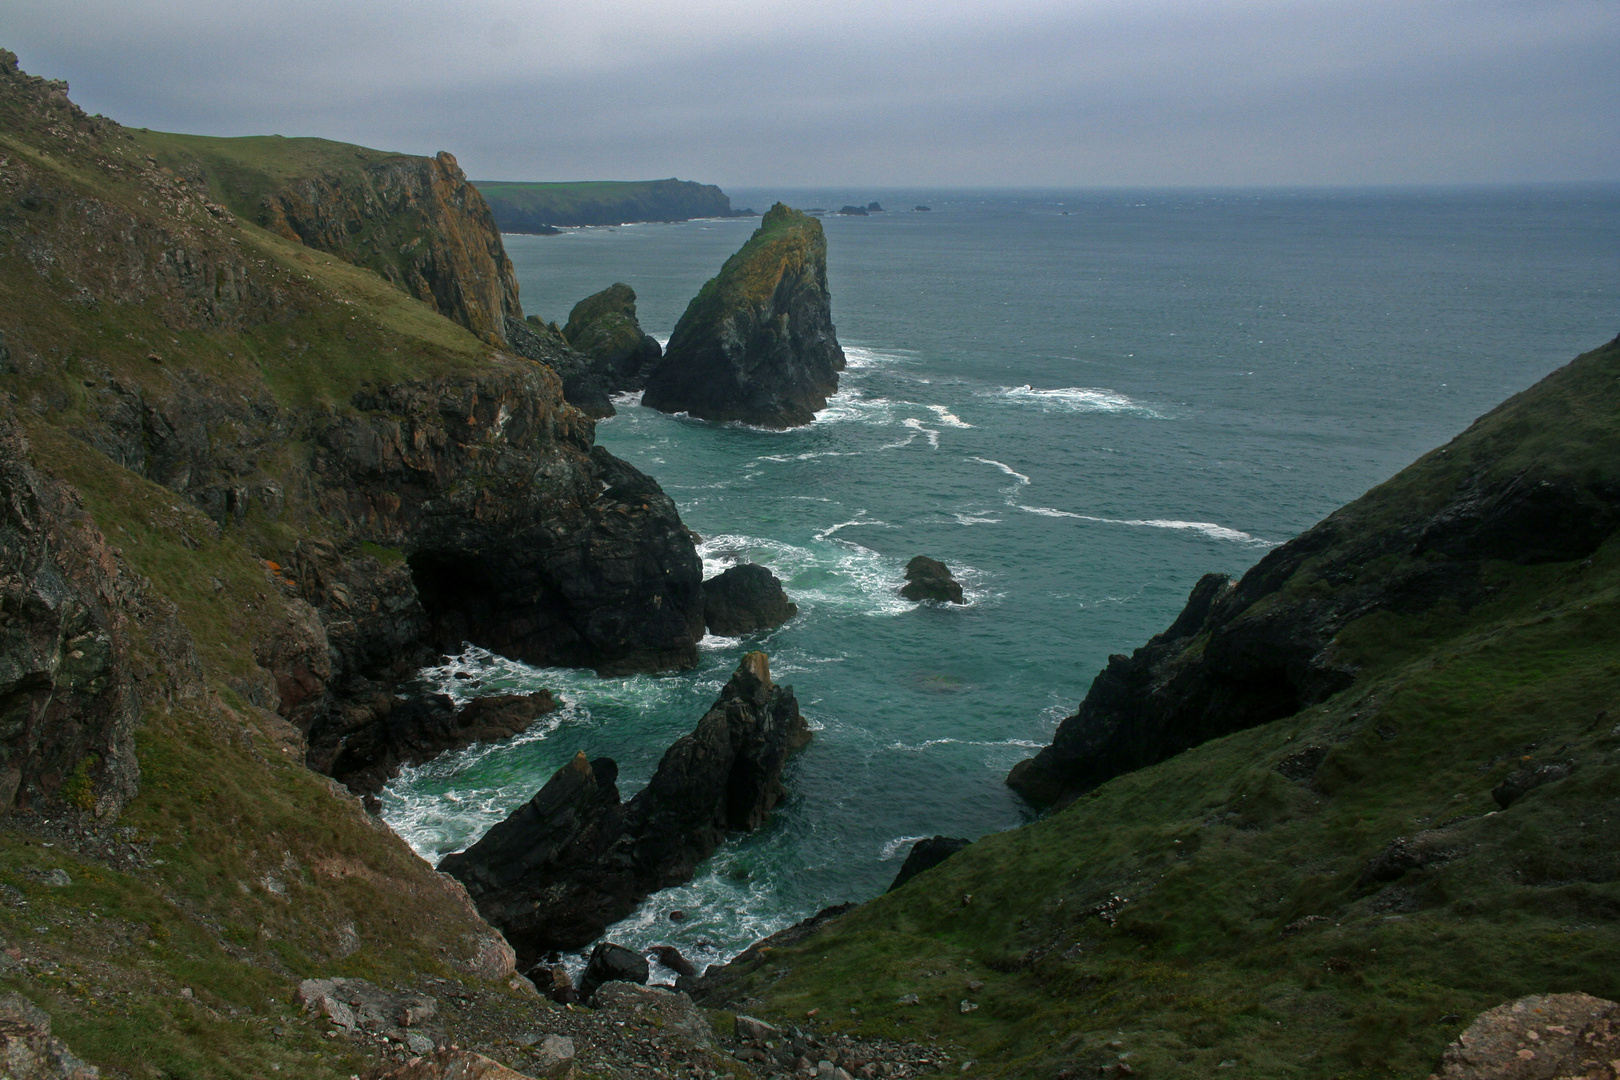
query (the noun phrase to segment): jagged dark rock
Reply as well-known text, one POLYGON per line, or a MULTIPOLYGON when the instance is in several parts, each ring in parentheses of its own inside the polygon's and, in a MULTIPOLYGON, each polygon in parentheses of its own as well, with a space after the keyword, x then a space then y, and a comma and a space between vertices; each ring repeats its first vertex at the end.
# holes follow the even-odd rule
POLYGON ((602 941, 593 948, 578 988, 578 993, 581 1000, 589 1005, 597 990, 605 983, 615 981, 646 985, 650 976, 649 964, 643 956, 634 951, 614 943, 602 941))
POLYGON ((736 636, 779 627, 797 614, 797 606, 788 600, 779 580, 766 568, 757 564, 742 564, 728 569, 704 582, 705 620, 710 632, 721 636, 736 636))
POLYGON ((323 725, 308 754, 309 765, 343 782, 351 791, 377 793, 404 765, 425 763, 441 753, 481 742, 493 742, 512 737, 527 729, 534 720, 555 710, 557 704, 548 691, 538 693, 473 698, 458 709, 446 694, 421 694, 399 702, 392 693, 380 692, 348 708, 365 712, 363 724, 351 730, 337 724, 323 725))
POLYGON ((616 411, 609 397, 611 386, 604 378, 601 366, 590 357, 574 349, 555 327, 540 322, 536 317, 530 316, 526 321, 508 317, 505 324, 507 337, 513 351, 530 360, 546 365, 556 372, 561 381, 564 399, 595 420, 614 415, 616 411))
POLYGON ((1207 575, 1194 587, 1185 608, 1171 627, 1128 656, 1112 655, 1074 715, 1062 721, 1050 746, 1012 769, 1006 783, 1037 804, 1063 803, 1119 774, 1155 763, 1208 739, 1290 715, 1349 686, 1356 675, 1334 647, 1341 630, 1378 611, 1410 616, 1448 603, 1466 612, 1492 593, 1482 569, 1488 559, 1529 565, 1574 560, 1589 555, 1620 526, 1620 475, 1567 470, 1566 455, 1539 452, 1547 414, 1576 415, 1607 394, 1620 372, 1620 338, 1566 366, 1484 416, 1461 435, 1265 557, 1234 585, 1222 575, 1207 575))
POLYGON ((872 201, 867 204, 866 209, 869 212, 883 212, 883 208, 878 201, 872 201))
POLYGON ((915 601, 933 600, 958 604, 966 603, 962 587, 951 575, 945 563, 918 554, 909 561, 905 570, 906 583, 899 591, 904 598, 915 601))
POLYGON ((133 738, 143 702, 135 687, 128 609, 140 604, 140 586, 123 567, 70 488, 30 465, 30 448, 7 404, 0 398, 0 811, 55 799, 104 816, 115 811, 136 793, 139 775, 133 738))
POLYGON ((888 890, 892 892, 919 874, 939 864, 972 843, 969 839, 940 836, 916 841, 888 890))
POLYGON ((590 358, 593 370, 609 391, 641 390, 648 375, 662 358, 663 351, 657 340, 642 331, 636 316, 636 295, 629 285, 617 283, 579 302, 572 309, 561 334, 572 348, 590 358))
POLYGON ((551 949, 575 948, 599 937, 607 925, 627 915, 651 892, 688 881, 699 862, 713 852, 728 831, 757 829, 785 793, 780 774, 789 754, 810 738, 790 687, 773 685, 764 653, 748 653, 705 717, 666 752, 648 786, 627 804, 620 803, 611 760, 587 761, 582 754, 559 770, 532 799, 465 851, 445 857, 439 868, 463 882, 483 915, 506 934, 526 967, 551 949))
POLYGON ((866 208, 854 205, 847 204, 836 211, 837 214, 847 216, 868 216, 869 212, 866 208))
POLYGON ((713 422, 737 422, 778 429, 808 424, 837 389, 838 374, 846 364, 832 324, 826 277, 826 241, 819 221, 777 202, 751 238, 698 293, 677 324, 663 358, 647 378, 643 404, 671 413, 683 412, 713 422))
POLYGON ((655 955, 661 965, 675 972, 679 976, 695 976, 697 972, 691 963, 680 952, 677 947, 666 945, 658 945, 651 948, 649 952, 655 955))

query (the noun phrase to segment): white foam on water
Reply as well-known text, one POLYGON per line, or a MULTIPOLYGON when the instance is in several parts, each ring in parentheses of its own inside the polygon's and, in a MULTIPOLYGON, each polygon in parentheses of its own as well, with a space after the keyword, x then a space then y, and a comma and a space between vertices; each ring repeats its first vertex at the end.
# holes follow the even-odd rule
POLYGON ((966 526, 981 524, 994 524, 999 523, 1003 520, 999 518, 977 516, 960 512, 952 514, 959 524, 966 526))
POLYGON ((1075 513, 1047 507, 1038 507, 1019 504, 1016 508, 1026 512, 1043 516, 1067 518, 1103 524, 1198 532, 1213 539, 1264 547, 1275 547, 1276 543, 1255 537, 1245 532, 1210 522, 1187 521, 1175 519, 1115 519, 1075 513))
POLYGON ((912 354, 902 350, 877 350, 861 346, 844 344, 843 348, 846 362, 846 370, 857 371, 908 360, 912 354))
POLYGON ((928 409, 936 414, 939 423, 945 426, 965 429, 975 426, 963 421, 945 406, 937 405, 927 405, 928 409))
POLYGON ((879 851, 879 861, 890 861, 900 856, 903 849, 908 852, 910 847, 919 841, 930 838, 925 836, 902 836, 890 840, 881 845, 879 851))
POLYGON ((618 408, 637 407, 641 405, 644 391, 640 390, 633 390, 616 393, 610 396, 610 401, 618 408))
POLYGON ((926 436, 932 449, 939 450, 940 432, 923 426, 923 421, 915 418, 908 418, 903 421, 904 426, 926 436))
POLYGON ((981 457, 972 457, 971 460, 997 468, 1017 481, 1014 487, 1027 485, 1031 483, 1030 477, 1015 470, 1004 463, 993 459, 988 459, 981 457))
POLYGON ((1009 746, 1028 748, 1042 748, 1047 744, 1020 739, 992 740, 970 740, 951 738, 939 738, 926 740, 917 744, 907 744, 899 741, 889 744, 888 749, 906 752, 923 752, 936 746, 947 745, 962 745, 992 747, 1009 746))
MULTIPOLYGON (((814 534, 815 539, 819 541, 825 541, 841 530, 848 528, 866 527, 899 528, 881 520, 859 517, 851 520, 838 523, 819 531, 814 534)), ((864 514, 864 510, 858 513, 864 514)))
POLYGON ((1033 404, 1047 411, 1082 413, 1096 412, 1107 413, 1131 413, 1148 418, 1163 419, 1162 414, 1124 394, 1104 388, 1069 387, 1050 389, 1036 389, 1026 384, 1018 387, 1001 387, 993 391, 981 392, 1019 403, 1033 404))
POLYGON ((751 562, 767 566, 780 577, 789 577, 817 565, 815 554, 805 549, 780 541, 737 534, 719 534, 705 539, 697 548, 703 567, 703 577, 707 579, 733 566, 751 562))

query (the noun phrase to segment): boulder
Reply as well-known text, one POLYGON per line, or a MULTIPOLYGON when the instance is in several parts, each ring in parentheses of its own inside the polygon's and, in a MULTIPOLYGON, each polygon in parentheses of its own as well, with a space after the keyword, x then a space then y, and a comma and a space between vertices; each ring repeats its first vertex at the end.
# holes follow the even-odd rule
POLYGON ((99 1070, 77 1058, 60 1039, 52 1037, 50 1016, 20 994, 13 992, 0 996, 0 1074, 11 1080, 98 1080, 99 1070))
POLYGON ((1564 762, 1534 763, 1521 767, 1506 777, 1502 783, 1492 790, 1492 797, 1501 809, 1506 810, 1521 797, 1536 788, 1565 779, 1574 771, 1573 763, 1564 762))
POLYGON ((656 956, 659 963, 667 969, 676 972, 677 976, 695 976, 697 972, 693 966, 680 952, 676 947, 668 945, 658 945, 653 947, 648 951, 656 956))
POLYGON ((385 990, 363 979, 335 978, 310 978, 300 983, 295 996, 305 1012, 321 1015, 333 1026, 349 1033, 364 1032, 387 1035, 396 1042, 426 1051, 443 1042, 445 1033, 435 999, 426 995, 385 990))
POLYGON ((970 839, 936 836, 916 841, 897 875, 887 891, 893 891, 917 875, 937 865, 964 848, 970 845, 970 839))
POLYGON ((779 627, 797 614, 797 607, 788 599, 779 580, 765 567, 751 563, 731 567, 704 583, 705 620, 710 633, 731 637, 779 627))
POLYGON ((587 760, 581 752, 530 800, 465 851, 445 857, 439 868, 464 883, 482 915, 506 934, 527 969, 549 950, 575 948, 594 940, 654 891, 690 880, 698 864, 713 853, 728 832, 756 829, 785 794, 780 775, 789 755, 809 741, 809 732, 790 687, 773 684, 765 653, 749 653, 694 730, 669 748, 647 786, 628 803, 621 803, 615 783, 618 769, 610 759, 587 760))
POLYGON ((663 351, 657 340, 642 331, 636 316, 636 295, 629 285, 616 283, 574 305, 561 332, 570 347, 591 359, 596 376, 609 391, 639 390, 644 386, 648 374, 662 358, 663 351))
POLYGON ((696 418, 780 429, 808 424, 836 390, 845 359, 832 324, 826 274, 826 241, 819 221, 777 202, 748 241, 699 292, 676 325, 662 360, 648 375, 642 404, 670 413, 685 412, 696 418))
POLYGON ((965 603, 963 591, 959 583, 952 577, 946 564, 928 557, 919 555, 909 561, 905 570, 906 584, 900 588, 901 595, 908 600, 919 601, 931 600, 959 604, 965 603))
POLYGON ((645 958, 637 952, 616 944, 604 941, 598 943, 593 949, 578 988, 580 999, 589 1004, 599 987, 608 982, 627 982, 645 985, 650 977, 650 968, 645 958))
POLYGON ((1616 1080, 1620 1075, 1620 1004, 1581 993, 1526 996, 1480 1014, 1444 1052, 1437 1080, 1551 1080, 1576 1077, 1586 1080, 1616 1080))

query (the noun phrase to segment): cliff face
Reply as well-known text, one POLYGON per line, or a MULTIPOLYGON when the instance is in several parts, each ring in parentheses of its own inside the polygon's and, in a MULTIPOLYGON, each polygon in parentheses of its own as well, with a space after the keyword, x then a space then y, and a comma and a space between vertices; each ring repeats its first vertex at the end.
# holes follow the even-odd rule
POLYGON ((716 422, 735 421, 777 429, 808 424, 837 389, 837 377, 845 362, 832 325, 826 277, 826 241, 819 221, 779 203, 766 214, 758 231, 695 296, 674 331, 662 362, 648 375, 643 403, 666 412, 682 412, 716 422))
POLYGON ((266 197, 259 218, 268 229, 375 270, 413 296, 492 343, 505 343, 505 318, 522 316, 513 267, 501 244, 491 211, 448 152, 441 152, 433 159, 400 156, 367 166, 359 175, 359 183, 335 175, 303 178, 266 197))
POLYGON ((673 179, 623 182, 538 183, 482 181, 476 185, 490 205, 502 232, 543 233, 560 226, 614 225, 629 222, 672 221, 732 215, 730 200, 717 186, 673 179))
POLYGON ((5 302, 0 376, 30 419, 138 477, 161 485, 205 514, 206 534, 191 541, 229 540, 254 552, 271 570, 281 618, 266 620, 237 645, 228 682, 244 702, 278 712, 308 737, 310 764, 335 769, 348 741, 376 741, 392 708, 394 685, 434 652, 473 642, 528 661, 626 671, 690 666, 703 632, 700 561, 673 505, 653 481, 594 445, 592 423, 564 400, 558 376, 546 362, 498 351, 423 311, 378 281, 308 249, 346 245, 344 261, 403 228, 446 232, 434 286, 475 326, 481 311, 501 313, 510 270, 478 199, 447 160, 400 159, 365 169, 368 186, 286 178, 298 163, 258 157, 259 173, 232 172, 187 144, 158 146, 183 168, 198 162, 251 194, 246 175, 308 197, 277 202, 284 220, 308 226, 296 245, 237 229, 230 211, 209 199, 200 181, 159 164, 129 133, 47 99, 12 66, 0 106, 14 130, 54 140, 50 155, 13 154, 0 168, 0 284, 5 302))
POLYGON ((773 684, 764 653, 749 653, 696 728, 669 747, 647 787, 627 804, 620 803, 616 785, 617 768, 609 758, 588 762, 583 754, 557 772, 535 796, 466 851, 445 857, 439 868, 465 883, 485 917, 501 928, 519 951, 520 964, 536 962, 547 950, 587 945, 653 891, 689 881, 698 864, 718 847, 727 832, 759 828, 785 793, 780 777, 787 758, 811 737, 790 688, 773 684))
POLYGON ((1381 613, 1408 616, 1440 608, 1468 610, 1497 592, 1489 579, 1492 560, 1529 566, 1584 558, 1620 526, 1620 446, 1611 419, 1620 409, 1620 345, 1620 338, 1567 366, 1485 416, 1457 438, 1268 555, 1234 585, 1218 574, 1202 578, 1174 624, 1130 656, 1112 655, 1075 714, 1061 723, 1050 746, 1011 770, 1007 783, 1035 803, 1064 802, 1120 774, 1152 764, 1212 738, 1296 713, 1352 685, 1358 669, 1340 646, 1340 635, 1355 623, 1381 613))
POLYGON ((638 390, 644 386, 648 374, 662 358, 662 348, 655 339, 642 331, 636 316, 636 295, 628 285, 617 283, 581 301, 573 307, 562 333, 570 346, 590 358, 603 383, 612 391, 638 390))

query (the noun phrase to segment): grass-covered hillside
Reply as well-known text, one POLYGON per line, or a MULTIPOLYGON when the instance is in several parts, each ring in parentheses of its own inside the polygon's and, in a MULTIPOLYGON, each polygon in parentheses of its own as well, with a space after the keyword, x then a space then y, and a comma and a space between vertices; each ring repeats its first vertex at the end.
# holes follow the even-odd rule
POLYGON ((734 212, 729 199, 717 186, 673 179, 643 181, 526 182, 480 181, 475 184, 489 203, 502 232, 541 233, 560 227, 685 220, 695 218, 729 216, 734 212))
MULTIPOLYGON (((1163 1077, 1425 1077, 1473 1014, 1524 994, 1573 991, 1620 998, 1620 536, 1607 537, 1590 556, 1526 565, 1501 549, 1482 559, 1479 587, 1407 614, 1383 609, 1349 621, 1331 646, 1351 684, 1303 711, 1213 740, 1103 784, 1035 825, 983 839, 897 890, 837 919, 802 943, 759 953, 732 967, 717 997, 775 1017, 819 1016, 870 1034, 924 1034, 963 1047, 976 1072, 1023 1076, 1133 1075, 1163 1077)), ((1581 357, 1339 514, 1341 541, 1431 514, 1456 485, 1540 470, 1610 491, 1620 480, 1620 340, 1581 357)), ((1314 582, 1309 558, 1269 603, 1307 603, 1335 582, 1314 582)), ((1363 580, 1400 568, 1394 558, 1357 568, 1363 580)))

